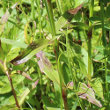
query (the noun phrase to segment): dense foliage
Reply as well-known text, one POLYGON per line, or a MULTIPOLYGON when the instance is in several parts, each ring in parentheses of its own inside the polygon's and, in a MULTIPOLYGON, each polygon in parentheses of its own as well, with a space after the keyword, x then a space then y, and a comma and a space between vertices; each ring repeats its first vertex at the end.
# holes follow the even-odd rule
POLYGON ((109 110, 110 108, 110 85, 109 87, 110 79, 110 16, 110 0, 1 0, 0 3, 0 110, 109 110))

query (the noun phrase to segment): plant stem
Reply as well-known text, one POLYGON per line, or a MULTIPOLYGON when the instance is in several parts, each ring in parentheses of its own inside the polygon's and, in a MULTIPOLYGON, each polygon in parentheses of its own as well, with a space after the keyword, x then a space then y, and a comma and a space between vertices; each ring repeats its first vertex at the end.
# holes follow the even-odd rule
MULTIPOLYGON (((93 17, 94 7, 94 0, 90 0, 89 11, 89 18, 92 17, 93 17)), ((92 26, 92 24, 93 23, 89 22, 89 26, 92 26)))
POLYGON ((105 65, 105 82, 107 94, 109 97, 109 93, 107 92, 109 92, 108 88, 107 77, 106 79, 107 75, 107 58, 105 58, 105 63, 104 61, 105 65))
MULTIPOLYGON (((50 24, 53 37, 55 37, 56 33, 55 25, 53 15, 52 7, 51 0, 44 0, 45 2, 46 7, 49 19, 50 24)), ((64 102, 64 106, 65 110, 68 110, 67 102, 67 98, 66 89, 62 87, 62 97, 64 102)), ((56 60, 57 60, 58 56, 58 44, 57 46, 58 43, 57 38, 54 42, 53 48, 54 46, 54 52, 56 56, 56 60)), ((57 62, 58 61, 56 61, 56 62, 57 62)))
MULTIPOLYGON (((54 20, 53 13, 51 0, 44 0, 44 1, 47 11, 50 24, 52 35, 54 38, 56 34, 56 30, 54 20)), ((56 60, 58 57, 58 41, 56 39, 54 42, 53 49, 54 47, 54 52, 56 56, 56 60)))
POLYGON ((61 15, 63 12, 62 13, 61 1, 60 0, 56 0, 56 2, 58 9, 61 15))
MULTIPOLYGON (((106 37, 105 37, 105 29, 104 29, 104 1, 103 0, 100 0, 100 7, 101 7, 101 17, 102 19, 101 19, 101 22, 102 22, 102 43, 103 43, 104 49, 103 51, 106 51, 107 50, 107 41, 106 41, 106 37)), ((108 83, 107 83, 107 80, 106 77, 107 77, 107 58, 105 58, 104 64, 105 64, 105 85, 106 85, 106 92, 107 92, 107 94, 109 96, 109 93, 108 94, 109 90, 108 90, 108 83)), ((106 57, 106 56, 103 56, 106 57)), ((105 53, 105 52, 104 53, 105 53)), ((105 54, 104 54, 105 55, 105 54)))
POLYGON ((18 108, 18 110, 20 110, 20 106, 18 102, 15 90, 13 85, 12 80, 8 71, 6 71, 6 75, 8 76, 8 79, 10 83, 12 91, 16 104, 16 105, 18 108))
MULTIPOLYGON (((92 67, 91 69, 92 65, 91 53, 92 47, 91 43, 92 35, 92 29, 90 29, 88 33, 88 79, 91 80, 91 79, 92 67)), ((93 12, 94 4, 94 0, 92 0, 90 1, 89 12, 89 17, 93 17, 93 12)), ((90 23, 89 21, 89 27, 93 26, 92 25, 91 21, 90 23)))
POLYGON ((40 38, 43 36, 41 36, 42 28, 42 22, 41 18, 42 14, 41 14, 43 6, 42 5, 42 0, 38 0, 36 1, 37 7, 37 9, 39 17, 38 16, 39 26, 40 38))
POLYGON ((67 96, 66 89, 64 88, 62 88, 62 95, 64 103, 64 106, 65 110, 69 110, 68 107, 67 100, 67 96))
POLYGON ((35 14, 34 11, 35 13, 34 8, 34 0, 32 0, 31 7, 31 15, 33 20, 35 20, 35 14))
POLYGON ((107 42, 105 36, 104 21, 104 4, 103 0, 100 0, 100 2, 101 14, 100 12, 101 16, 102 28, 102 40, 103 46, 106 46, 107 42))
POLYGON ((53 36, 55 36, 56 32, 55 25, 53 17, 53 13, 51 0, 44 0, 45 5, 47 10, 49 20, 52 33, 53 36))

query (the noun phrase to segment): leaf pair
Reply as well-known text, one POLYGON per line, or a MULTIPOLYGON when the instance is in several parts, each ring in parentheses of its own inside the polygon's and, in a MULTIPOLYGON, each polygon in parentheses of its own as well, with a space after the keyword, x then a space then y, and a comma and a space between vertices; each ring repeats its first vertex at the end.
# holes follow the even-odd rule
POLYGON ((90 102, 91 103, 92 103, 99 107, 102 107, 102 104, 99 102, 101 101, 99 101, 95 98, 95 94, 93 89, 89 87, 85 84, 84 83, 80 83, 78 94, 80 98, 84 99, 90 102))

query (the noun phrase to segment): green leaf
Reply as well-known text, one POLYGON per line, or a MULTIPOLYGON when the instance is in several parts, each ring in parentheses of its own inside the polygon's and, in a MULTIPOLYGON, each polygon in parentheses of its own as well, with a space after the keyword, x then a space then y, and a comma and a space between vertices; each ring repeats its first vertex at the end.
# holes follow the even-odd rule
MULTIPOLYGON (((81 73, 82 73, 86 76, 84 77, 88 77, 88 54, 86 50, 82 47, 74 43, 72 49, 73 47, 72 51, 74 52, 74 60, 78 62, 79 64, 80 69, 81 73)), ((93 65, 90 66, 92 66, 91 69, 92 67, 91 76, 93 76, 93 65)))
POLYGON ((19 55, 20 49, 21 48, 13 48, 15 49, 11 49, 7 55, 6 57, 6 61, 9 62, 19 55))
POLYGON ((39 39, 39 41, 38 39, 36 43, 29 44, 31 45, 25 50, 25 51, 21 53, 22 54, 16 57, 16 58, 11 61, 11 63, 15 64, 13 65, 18 65, 26 62, 33 57, 36 53, 40 51, 45 47, 48 45, 49 45, 49 44, 48 40, 44 39, 39 39))
POLYGON ((46 8, 49 20, 52 34, 54 37, 56 33, 55 27, 55 24, 54 19, 52 5, 51 0, 44 0, 44 1, 46 8))
POLYGON ((62 66, 62 70, 64 70, 62 72, 65 84, 67 84, 69 81, 69 72, 70 72, 68 67, 66 63, 65 62, 62 66))
POLYGON ((18 110, 17 106, 16 108, 15 105, 6 105, 1 107, 0 108, 2 110, 18 110))
POLYGON ((0 94, 4 94, 10 92, 11 90, 10 84, 7 76, 1 76, 0 79, 0 94))
POLYGON ((89 0, 75 0, 75 7, 79 6, 79 5, 87 3, 89 0))
MULTIPOLYGON (((50 107, 46 107, 47 109, 48 110, 61 110, 61 108, 50 107)), ((64 110, 63 108, 62 110, 64 110)))
MULTIPOLYGON (((7 76, 1 76, 0 79, 0 94, 4 94, 10 92, 11 91, 11 87, 7 76)), ((12 78, 14 87, 15 86, 16 86, 24 80, 24 77, 20 75, 13 75, 12 78)))
POLYGON ((98 96, 103 99, 104 99, 103 94, 103 90, 102 83, 100 78, 95 78, 91 80, 93 81, 90 83, 90 84, 94 90, 97 96, 98 96))
POLYGON ((69 81, 69 77, 70 71, 68 67, 68 60, 64 54, 62 53, 63 54, 59 55, 58 62, 59 74, 61 82, 62 85, 60 86, 66 85, 67 85, 67 84, 69 81))
POLYGON ((83 83, 79 83, 79 89, 78 94, 80 98, 87 100, 92 103, 99 107, 102 107, 102 104, 99 102, 101 101, 99 101, 95 98, 95 94, 92 88, 88 87, 87 85, 83 83))
POLYGON ((56 26, 56 31, 58 34, 58 31, 64 27, 67 23, 68 22, 67 19, 65 19, 62 15, 55 24, 56 26))
POLYGON ((71 8, 72 8, 72 3, 74 3, 74 1, 68 0, 69 1, 65 0, 60 0, 61 2, 61 9, 63 12, 64 13, 71 8))
POLYGON ((0 60, 0 73, 5 72, 4 65, 2 60, 0 60))
POLYGON ((82 60, 78 57, 75 56, 74 58, 74 62, 76 60, 78 63, 80 68, 80 72, 86 76, 87 76, 87 70, 86 66, 83 61, 84 60, 82 60))
POLYGON ((15 46, 16 47, 23 48, 27 48, 27 44, 23 43, 20 41, 7 39, 5 38, 0 38, 1 42, 4 43, 15 46))
POLYGON ((26 97, 30 92, 30 91, 27 87, 26 90, 20 95, 19 100, 19 104, 22 105, 23 104, 26 97))
POLYGON ((1 35, 4 30, 5 26, 5 25, 7 22, 10 15, 8 9, 6 12, 2 17, 0 21, 0 33, 1 35))
POLYGON ((62 105, 62 99, 61 88, 58 83, 54 82, 55 95, 56 99, 56 101, 60 104, 58 105, 62 105), (58 97, 60 98, 57 98, 58 97))
POLYGON ((109 73, 106 77, 107 82, 110 83, 110 75, 109 73))
MULTIPOLYGON (((83 57, 82 58, 86 68, 87 74, 88 72, 88 55, 87 51, 83 48, 81 48, 81 52, 83 57)), ((93 64, 91 64, 91 68, 92 72, 91 70, 91 76, 93 76, 93 64)))
POLYGON ((57 69, 56 71, 53 66, 50 62, 46 57, 44 53, 41 51, 40 52, 36 54, 37 58, 41 58, 40 59, 38 62, 38 64, 40 68, 41 72, 45 73, 48 77, 48 78, 59 85, 60 85, 60 81, 58 73, 57 69))

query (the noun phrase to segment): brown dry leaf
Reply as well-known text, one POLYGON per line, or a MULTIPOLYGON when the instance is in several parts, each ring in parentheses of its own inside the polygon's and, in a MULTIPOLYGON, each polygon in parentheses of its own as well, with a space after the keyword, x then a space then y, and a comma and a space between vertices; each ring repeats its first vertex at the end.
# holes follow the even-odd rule
POLYGON ((77 14, 78 11, 82 8, 83 4, 80 5, 74 9, 71 9, 68 11, 69 13, 74 15, 77 14))

